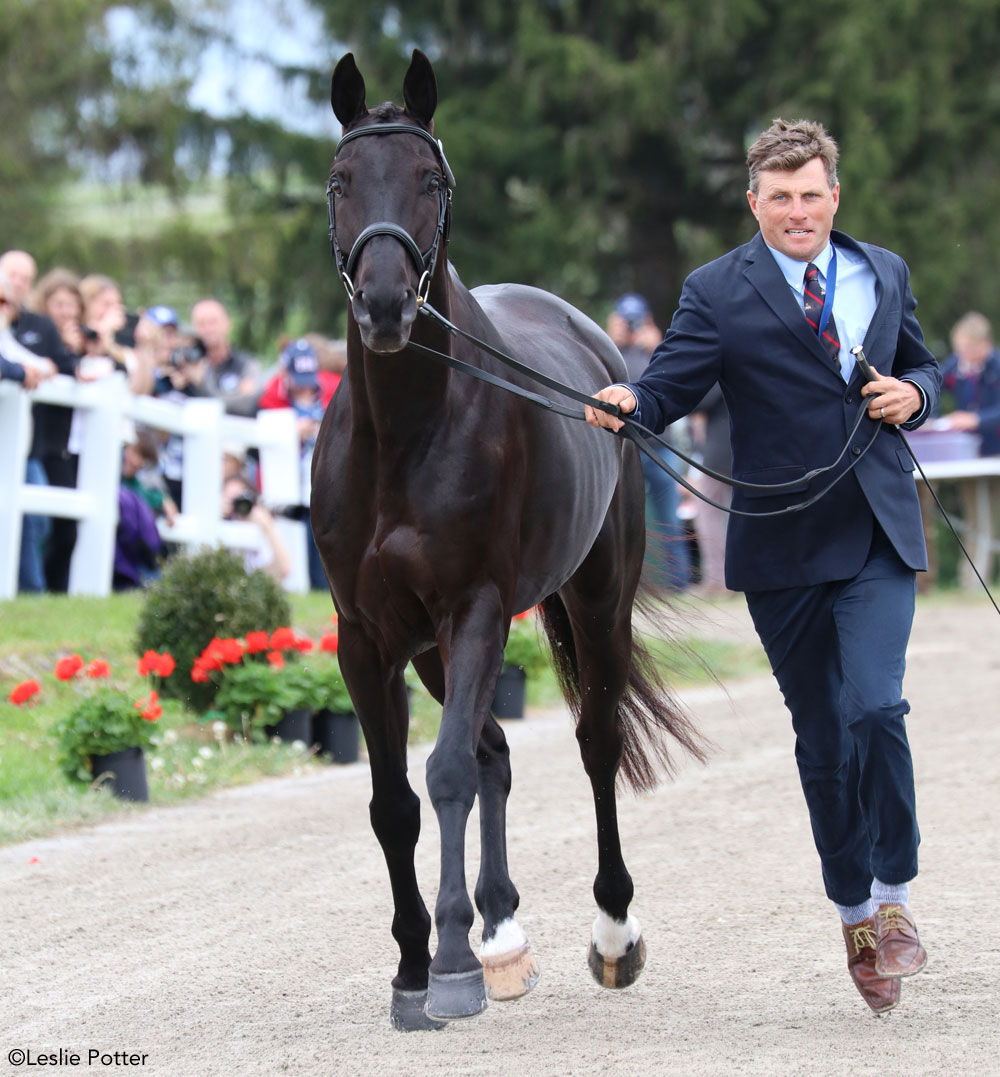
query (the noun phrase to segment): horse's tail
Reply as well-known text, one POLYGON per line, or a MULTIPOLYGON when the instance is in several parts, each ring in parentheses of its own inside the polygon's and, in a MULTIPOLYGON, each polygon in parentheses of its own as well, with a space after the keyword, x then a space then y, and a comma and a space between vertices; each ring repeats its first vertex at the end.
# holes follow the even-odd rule
MULTIPOLYGON (((621 774, 636 792, 654 789, 661 775, 673 775, 677 767, 668 749, 667 734, 699 761, 705 762, 710 743, 696 728, 680 703, 664 682, 660 667, 644 641, 638 634, 633 634, 631 661, 626 689, 619 704, 617 718, 623 739, 621 774)), ((552 594, 540 604, 542 625, 550 644, 554 668, 564 696, 575 719, 579 721, 581 710, 581 695, 578 663, 570 619, 564 603, 558 594, 552 594)), ((653 586, 643 575, 634 607, 643 622, 669 638, 671 633, 666 623, 662 589, 653 586)))

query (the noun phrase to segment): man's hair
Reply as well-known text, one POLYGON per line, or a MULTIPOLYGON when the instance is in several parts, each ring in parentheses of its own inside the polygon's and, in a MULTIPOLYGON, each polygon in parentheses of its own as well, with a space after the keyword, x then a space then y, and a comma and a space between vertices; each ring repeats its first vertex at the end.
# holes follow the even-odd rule
POLYGON ((749 148, 747 159, 749 174, 749 190, 756 194, 759 187, 760 172, 772 170, 795 171, 817 157, 822 160, 831 189, 837 184, 838 146, 820 122, 807 120, 787 121, 777 117, 768 129, 763 132, 749 148))

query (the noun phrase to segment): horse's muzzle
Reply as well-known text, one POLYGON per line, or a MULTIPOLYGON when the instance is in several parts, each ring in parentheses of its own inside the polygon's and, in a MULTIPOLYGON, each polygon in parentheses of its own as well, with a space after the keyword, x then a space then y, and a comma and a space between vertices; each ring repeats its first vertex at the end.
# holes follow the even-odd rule
POLYGON ((407 286, 387 293, 377 288, 362 288, 357 291, 351 301, 352 311, 366 349, 375 353, 390 354, 403 350, 409 341, 410 332, 417 315, 416 293, 412 287, 407 286))

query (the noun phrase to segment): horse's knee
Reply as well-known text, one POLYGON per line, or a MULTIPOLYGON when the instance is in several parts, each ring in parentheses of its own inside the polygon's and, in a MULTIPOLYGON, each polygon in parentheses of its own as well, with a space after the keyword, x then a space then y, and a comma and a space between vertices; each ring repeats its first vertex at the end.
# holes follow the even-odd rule
POLYGON ((475 758, 471 752, 453 752, 443 751, 440 745, 428 757, 426 768, 426 780, 428 793, 436 810, 445 803, 455 803, 467 813, 472 809, 477 790, 477 770, 475 758))
POLYGON ((410 788, 390 796, 373 798, 369 805, 370 819, 372 829, 383 850, 391 847, 409 849, 415 847, 419 837, 420 827, 420 799, 410 788))

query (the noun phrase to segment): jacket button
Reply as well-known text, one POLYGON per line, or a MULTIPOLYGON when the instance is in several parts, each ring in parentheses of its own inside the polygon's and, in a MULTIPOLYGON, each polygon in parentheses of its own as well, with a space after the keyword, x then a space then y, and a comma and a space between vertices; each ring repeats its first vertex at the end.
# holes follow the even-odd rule
POLYGON ((858 456, 861 454, 862 450, 859 446, 852 446, 852 453, 854 456, 858 456))
POLYGON ((854 398, 852 394, 848 394, 845 398, 845 402, 849 405, 854 403, 854 398))

